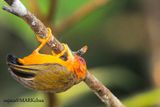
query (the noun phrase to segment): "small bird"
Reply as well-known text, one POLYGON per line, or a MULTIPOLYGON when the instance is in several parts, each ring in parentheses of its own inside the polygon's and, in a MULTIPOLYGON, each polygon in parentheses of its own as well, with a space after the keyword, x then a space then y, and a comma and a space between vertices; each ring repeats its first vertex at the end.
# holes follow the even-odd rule
MULTIPOLYGON (((42 39, 37 34, 36 36, 38 40, 41 44, 29 55, 23 58, 17 58, 16 56, 12 55, 8 55, 7 58, 7 63, 9 67, 9 70, 12 76, 19 82, 23 85, 29 88, 37 90, 53 92, 58 93, 58 92, 62 92, 66 90, 83 80, 86 76, 86 71, 87 69, 85 60, 77 53, 73 53, 70 49, 67 44, 61 44, 64 46, 64 50, 61 53, 57 54, 53 52, 51 53, 53 54, 42 54, 39 52, 44 46, 48 41, 52 35, 50 28, 48 28, 48 34, 47 38, 42 39)), ((85 47, 84 50, 87 50, 87 47, 85 47)))

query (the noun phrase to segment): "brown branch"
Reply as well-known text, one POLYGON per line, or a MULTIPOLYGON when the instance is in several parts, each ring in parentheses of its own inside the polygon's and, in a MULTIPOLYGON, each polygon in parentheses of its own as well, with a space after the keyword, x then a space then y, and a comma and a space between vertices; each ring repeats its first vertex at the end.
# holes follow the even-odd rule
POLYGON ((81 56, 87 52, 88 48, 88 46, 86 45, 84 46, 80 49, 77 51, 73 53, 80 56, 81 56))
POLYGON ((58 107, 58 100, 56 95, 54 94, 56 93, 46 93, 48 101, 48 106, 46 107, 58 107))
MULTIPOLYGON (((26 8, 19 0, 4 0, 11 6, 7 7, 9 6, 4 6, 3 9, 13 14, 18 16, 27 22, 30 27, 31 27, 34 32, 42 38, 46 38, 48 30, 47 32, 47 30, 46 26, 38 19, 29 11, 26 8)), ((63 49, 64 48, 62 44, 53 36, 55 35, 52 35, 52 37, 48 42, 49 47, 51 47, 54 51, 56 53, 60 53, 63 49)))
MULTIPOLYGON (((30 27, 31 27, 33 31, 41 37, 44 38, 46 37, 48 32, 47 29, 42 22, 38 19, 31 13, 27 10, 23 4, 18 0, 4 0, 11 6, 7 7, 3 7, 3 9, 13 14, 18 16, 27 22, 30 27)), ((108 88, 107 88, 92 75, 88 72, 87 71, 87 75, 84 81, 90 88, 105 104, 110 106, 111 107, 124 107, 122 103, 114 96, 108 88)), ((62 44, 53 36, 52 37, 48 43, 49 46, 57 53, 61 52, 63 49, 64 48, 62 44)), ((103 2, 105 1, 103 0, 99 0, 102 1, 101 3, 97 2, 93 2, 95 3, 94 6, 90 5, 87 5, 92 9, 87 10, 89 11, 93 9, 93 7, 98 6, 103 2)), ((83 53, 88 49, 85 47, 80 50, 83 53)), ((51 94, 49 94, 49 97, 52 97, 51 94)), ((82 14, 84 13, 79 12, 82 14)), ((49 99, 52 100, 52 98, 49 99)))
POLYGON ((142 0, 143 5, 142 6, 144 10, 144 13, 146 21, 146 26, 148 31, 147 34, 148 32, 148 37, 150 45, 150 49, 151 57, 150 55, 151 61, 150 66, 152 74, 153 83, 156 87, 160 87, 160 35, 159 37, 160 33, 160 29, 159 31, 160 23, 160 14, 159 9, 160 11, 160 5, 159 7, 160 1, 158 0, 142 0))
POLYGON ((74 25, 85 17, 87 16, 98 8, 106 4, 109 0, 90 0, 89 2, 76 11, 69 17, 65 19, 65 20, 61 22, 61 24, 56 27, 56 33, 62 32, 66 31, 66 30, 74 25))
POLYGON ((111 91, 106 87, 95 77, 91 74, 92 73, 87 72, 87 75, 84 81, 89 87, 101 100, 103 102, 107 105, 109 105, 109 107, 124 107, 124 106, 117 97, 113 95, 111 91))
POLYGON ((53 19, 55 15, 56 9, 57 0, 49 0, 49 9, 48 14, 46 18, 46 21, 47 19, 49 26, 50 24, 53 19))

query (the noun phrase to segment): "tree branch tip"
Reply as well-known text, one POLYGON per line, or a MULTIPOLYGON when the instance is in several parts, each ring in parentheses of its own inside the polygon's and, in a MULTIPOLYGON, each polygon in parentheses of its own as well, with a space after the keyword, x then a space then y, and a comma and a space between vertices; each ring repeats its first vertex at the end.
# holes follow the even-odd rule
POLYGON ((88 49, 88 47, 89 46, 85 45, 80 49, 83 53, 86 53, 88 49))
POLYGON ((15 15, 19 16, 23 16, 27 14, 27 10, 25 6, 22 4, 20 0, 3 0, 10 6, 5 6, 4 5, 3 10, 5 10, 15 15))
POLYGON ((87 52, 88 48, 88 46, 86 45, 82 47, 82 48, 75 52, 75 54, 79 55, 80 56, 81 56, 87 52))
POLYGON ((2 9, 8 12, 17 16, 19 15, 10 7, 8 6, 3 6, 2 9))

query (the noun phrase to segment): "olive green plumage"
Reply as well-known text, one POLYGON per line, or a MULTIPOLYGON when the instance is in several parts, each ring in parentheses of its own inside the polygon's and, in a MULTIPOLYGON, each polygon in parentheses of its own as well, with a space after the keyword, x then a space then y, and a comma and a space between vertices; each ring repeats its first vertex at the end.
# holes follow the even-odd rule
POLYGON ((61 92, 66 90, 72 86, 80 81, 81 80, 78 80, 76 76, 72 71, 68 71, 67 68, 61 65, 54 63, 56 64, 46 64, 28 65, 23 65, 19 64, 16 57, 8 54, 7 63, 9 66, 10 72, 15 79, 23 85, 36 90, 48 91, 57 92, 61 92))

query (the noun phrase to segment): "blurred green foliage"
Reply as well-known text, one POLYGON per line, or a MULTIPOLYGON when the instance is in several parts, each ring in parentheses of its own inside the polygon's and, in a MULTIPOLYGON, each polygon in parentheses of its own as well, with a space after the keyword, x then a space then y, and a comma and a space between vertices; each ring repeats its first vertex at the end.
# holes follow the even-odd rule
MULTIPOLYGON (((84 56, 87 62, 89 70, 108 87, 112 90, 113 93, 121 99, 125 99, 124 102, 128 107, 154 107, 158 103, 160 94, 159 90, 155 90, 136 95, 133 97, 129 97, 140 91, 141 92, 148 89, 152 90, 153 89, 151 81, 151 77, 148 66, 148 56, 149 52, 148 48, 149 44, 146 34, 145 24, 139 0, 111 0, 109 3, 99 8, 84 18, 84 19, 77 23, 71 28, 66 30, 66 31, 56 35, 59 40, 68 44, 73 50, 77 50, 85 44, 89 46, 89 51, 84 56)), ((15 81, 12 78, 8 72, 5 58, 8 53, 13 53, 19 57, 23 57, 31 53, 33 49, 37 46, 37 41, 32 31, 26 23, 22 20, 15 16, 4 11, 0 8, 0 77, 0 107, 29 107, 44 107, 47 101, 44 103, 13 103, 7 104, 3 102, 4 99, 13 98, 35 97, 45 99, 45 95, 40 92, 29 90, 25 88, 15 81)), ((103 103, 92 93, 84 83, 80 83, 64 93, 58 94, 60 101, 60 105, 64 107, 91 107, 104 107, 103 103)), ((53 22, 55 26, 61 23, 65 19, 78 9, 90 0, 58 0, 55 20, 53 22)), ((48 11, 48 7, 49 3, 45 0, 42 0, 38 2, 43 14, 46 15, 48 11)), ((30 10, 28 0, 23 0, 23 2, 30 10)), ((7 4, 2 0, 0 0, 0 7, 7 4)))
POLYGON ((158 89, 156 90, 152 90, 148 92, 144 92, 136 95, 132 97, 128 98, 125 100, 124 99, 124 104, 128 107, 151 107, 158 106, 159 105, 160 95, 160 90, 158 89))

